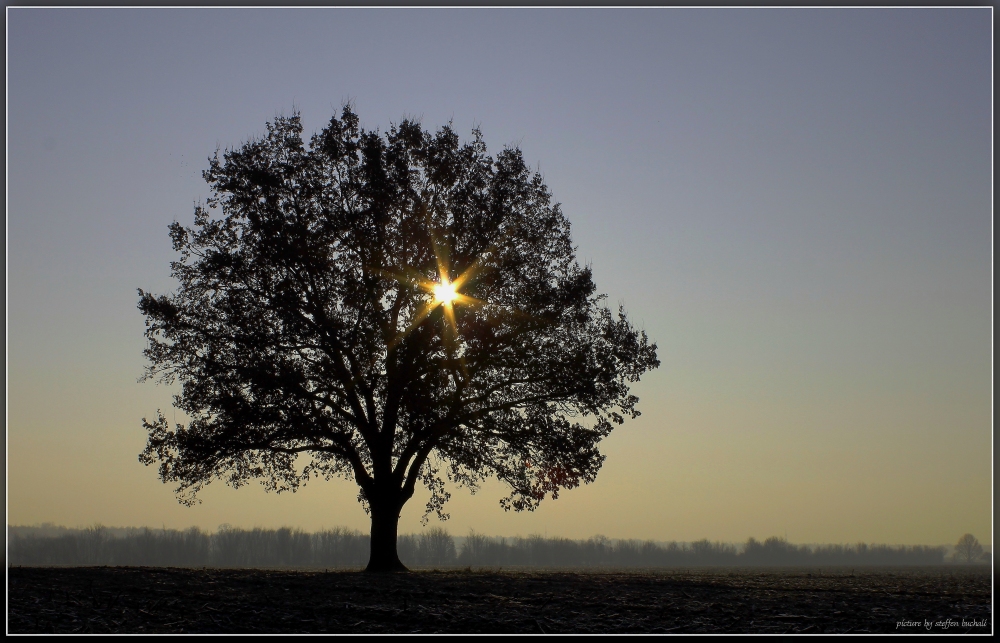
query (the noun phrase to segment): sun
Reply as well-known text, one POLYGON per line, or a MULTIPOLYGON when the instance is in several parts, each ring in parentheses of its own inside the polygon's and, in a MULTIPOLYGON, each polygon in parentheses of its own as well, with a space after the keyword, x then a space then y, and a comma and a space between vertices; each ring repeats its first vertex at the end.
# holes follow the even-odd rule
POLYGON ((444 279, 441 282, 433 286, 433 294, 436 302, 445 305, 449 305, 459 296, 457 292, 454 284, 444 279))
POLYGON ((441 245, 434 239, 434 251, 437 261, 437 280, 412 268, 406 268, 400 272, 385 270, 378 271, 384 276, 415 286, 432 296, 416 307, 414 314, 404 330, 400 331, 389 343, 389 350, 394 349, 398 345, 439 307, 443 308, 444 334, 445 344, 453 351, 457 349, 458 323, 456 316, 456 306, 479 308, 488 302, 459 291, 464 287, 469 287, 469 283, 484 267, 484 256, 493 251, 492 247, 479 256, 463 272, 453 279, 449 279, 448 253, 442 249, 441 245))

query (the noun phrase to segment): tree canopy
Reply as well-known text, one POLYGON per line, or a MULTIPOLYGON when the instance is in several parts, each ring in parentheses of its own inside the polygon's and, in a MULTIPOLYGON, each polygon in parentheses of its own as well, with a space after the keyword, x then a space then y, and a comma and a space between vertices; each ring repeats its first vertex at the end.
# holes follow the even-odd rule
POLYGON ((445 480, 472 487, 491 475, 510 486, 504 509, 532 510, 548 495, 594 480, 604 459, 597 445, 618 424, 639 414, 629 385, 658 363, 655 345, 597 293, 590 268, 577 264, 568 222, 539 175, 528 168, 519 149, 510 147, 491 157, 478 130, 463 144, 449 125, 433 134, 407 119, 383 133, 363 129, 349 105, 305 145, 299 114, 274 119, 264 136, 214 156, 204 174, 213 196, 195 209, 193 228, 175 222, 168 228, 178 259, 170 264, 178 290, 165 296, 139 291, 139 308, 146 318, 148 378, 181 384, 173 402, 190 420, 171 426, 162 414, 144 424, 150 439, 139 460, 158 465, 162 481, 177 483, 178 499, 189 504, 212 478, 237 486, 258 478, 271 490, 293 490, 310 478, 343 476, 354 480, 373 521, 371 570, 399 568, 394 545, 399 512, 420 482, 431 490, 427 511, 444 515, 445 480))

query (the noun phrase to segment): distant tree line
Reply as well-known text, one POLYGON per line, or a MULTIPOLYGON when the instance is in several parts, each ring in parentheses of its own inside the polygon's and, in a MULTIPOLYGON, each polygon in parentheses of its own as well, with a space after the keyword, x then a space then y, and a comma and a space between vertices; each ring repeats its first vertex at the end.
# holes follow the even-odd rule
MULTIPOLYGON (((212 535, 193 528, 187 530, 111 529, 98 526, 81 530, 68 530, 53 536, 12 533, 8 540, 8 565, 105 565, 134 566, 204 566, 230 568, 284 567, 321 568, 363 568, 368 562, 370 536, 359 531, 340 528, 311 533, 288 528, 274 529, 241 529, 224 526, 212 535)), ((423 534, 399 536, 399 552, 409 566, 452 565, 456 558, 454 539, 442 529, 432 529, 423 534)))
MULTIPOLYGON (((612 540, 599 535, 584 541, 537 536, 506 538, 470 533, 456 548, 455 538, 439 527, 420 534, 399 535, 398 556, 409 567, 448 567, 641 568, 703 566, 828 566, 937 565, 945 562, 945 547, 853 544, 813 546, 795 545, 775 536, 761 542, 751 538, 742 546, 704 540, 692 543, 657 543, 652 541, 612 540)), ((211 535, 194 528, 184 531, 146 528, 110 529, 98 526, 80 530, 62 529, 49 534, 11 527, 8 536, 8 565, 38 566, 57 565, 96 565, 248 568, 267 567, 326 568, 363 568, 369 561, 369 534, 341 528, 310 533, 292 529, 241 529, 224 526, 211 535)))
POLYGON ((465 540, 457 556, 457 563, 461 566, 596 567, 624 568, 635 567, 735 566, 890 565, 933 565, 944 563, 944 547, 869 545, 865 544, 851 545, 797 546, 775 536, 760 543, 751 537, 743 547, 705 540, 690 543, 668 543, 664 545, 651 541, 627 540, 612 540, 599 536, 583 541, 536 536, 508 538, 493 538, 472 533, 465 540))

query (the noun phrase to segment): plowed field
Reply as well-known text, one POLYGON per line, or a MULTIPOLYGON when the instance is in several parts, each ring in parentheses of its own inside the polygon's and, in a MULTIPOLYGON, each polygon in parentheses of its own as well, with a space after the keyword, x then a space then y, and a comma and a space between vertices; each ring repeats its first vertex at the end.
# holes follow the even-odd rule
POLYGON ((876 569, 855 570, 721 569, 597 572, 477 570, 421 571, 399 575, 368 575, 360 572, 106 567, 83 568, 8 568, 8 632, 221 633, 333 632, 346 633, 571 633, 682 633, 705 632, 751 633, 992 632, 990 568, 876 569))

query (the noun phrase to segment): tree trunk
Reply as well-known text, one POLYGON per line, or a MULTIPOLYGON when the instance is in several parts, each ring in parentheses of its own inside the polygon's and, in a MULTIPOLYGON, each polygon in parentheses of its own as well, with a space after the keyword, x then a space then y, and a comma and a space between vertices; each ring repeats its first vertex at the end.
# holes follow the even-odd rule
POLYGON ((365 572, 404 572, 409 571, 399 560, 397 552, 397 532, 400 509, 394 503, 378 504, 370 504, 372 520, 370 547, 370 559, 365 572))

